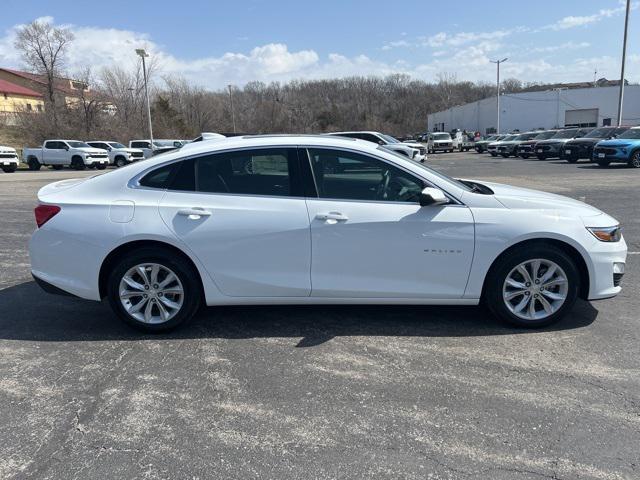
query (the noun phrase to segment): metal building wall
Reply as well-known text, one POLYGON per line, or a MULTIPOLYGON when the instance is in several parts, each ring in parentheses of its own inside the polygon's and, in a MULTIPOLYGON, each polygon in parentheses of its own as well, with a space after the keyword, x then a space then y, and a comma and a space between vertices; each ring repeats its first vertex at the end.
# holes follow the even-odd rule
MULTIPOLYGON (((517 130, 523 131, 539 128, 551 128, 565 125, 565 111, 572 110, 598 108, 598 127, 608 117, 615 126, 617 114, 618 87, 598 87, 593 88, 508 94, 501 97, 501 131, 506 132, 517 130)), ((434 125, 444 122, 444 130, 448 131, 457 128, 469 131, 479 131, 485 135, 487 129, 496 127, 496 101, 495 96, 485 99, 432 114, 428 116, 428 127, 431 131, 434 125)), ((640 125, 640 85, 625 86, 625 103, 623 111, 623 123, 627 125, 640 125)))

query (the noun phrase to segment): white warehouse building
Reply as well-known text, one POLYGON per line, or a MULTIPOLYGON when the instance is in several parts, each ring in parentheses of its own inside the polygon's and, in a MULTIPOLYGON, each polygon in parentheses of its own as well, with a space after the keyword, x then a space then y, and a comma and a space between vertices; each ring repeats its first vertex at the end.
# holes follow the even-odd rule
MULTIPOLYGON (((511 94, 503 94, 500 98, 500 128, 501 132, 526 131, 541 128, 547 129, 568 126, 595 127, 617 124, 617 111, 619 87, 615 86, 560 89, 511 94)), ((471 132, 479 131, 483 135, 495 132, 497 115, 496 108, 496 96, 428 115, 428 131, 448 131, 459 129, 471 132)), ((624 91, 623 125, 640 125, 640 85, 626 85, 624 91)))

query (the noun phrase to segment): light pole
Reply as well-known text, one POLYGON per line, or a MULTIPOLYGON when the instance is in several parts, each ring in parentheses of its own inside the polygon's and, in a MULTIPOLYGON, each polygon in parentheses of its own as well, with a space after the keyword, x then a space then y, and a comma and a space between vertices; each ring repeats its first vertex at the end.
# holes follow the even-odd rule
POLYGON ((236 126, 234 108, 232 90, 232 86, 230 83, 228 86, 230 100, 230 104, 232 116, 233 128, 233 132, 236 133, 236 126))
POLYGON ((500 60, 494 61, 489 62, 494 63, 497 65, 497 122, 496 133, 500 135, 500 64, 505 62, 509 59, 505 57, 505 58, 500 60))
POLYGON ((619 94, 618 108, 618 112, 617 125, 621 126, 622 122, 623 108, 624 84, 625 71, 626 53, 628 26, 631 0, 626 0, 626 9, 624 30, 623 43, 621 74, 619 94))
POLYGON ((135 49, 136 53, 142 58, 143 73, 146 102, 147 106, 148 122, 150 141, 150 145, 152 152, 154 147, 153 140, 153 135, 151 114, 150 105, 149 95, 148 90, 146 66, 145 58, 150 55, 143 49, 135 49))

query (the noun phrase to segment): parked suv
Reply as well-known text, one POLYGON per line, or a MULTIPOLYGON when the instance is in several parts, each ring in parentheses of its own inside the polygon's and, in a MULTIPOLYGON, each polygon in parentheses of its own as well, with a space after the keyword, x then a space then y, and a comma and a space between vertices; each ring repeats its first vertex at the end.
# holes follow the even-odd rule
POLYGON ((509 142, 515 139, 518 136, 515 134, 510 134, 512 135, 503 136, 501 139, 491 143, 490 142, 487 146, 487 147, 488 154, 489 152, 492 157, 496 157, 498 154, 498 149, 501 144, 505 142, 509 142))
POLYGON ((563 148, 566 142, 573 139, 582 137, 589 133, 594 128, 570 128, 558 131, 556 134, 547 140, 543 140, 536 143, 535 151, 538 159, 543 160, 551 158, 562 158, 564 153, 563 148))
POLYGON ((76 140, 46 140, 40 148, 27 148, 23 149, 23 159, 29 166, 29 170, 39 170, 43 166, 51 166, 55 169, 61 169, 66 165, 78 170, 82 170, 87 167, 92 168, 105 169, 108 165, 109 161, 107 152, 103 149, 94 148, 84 142, 76 140))
POLYGON ((484 139, 475 142, 474 146, 477 153, 483 153, 487 150, 487 146, 491 143, 499 141, 507 135, 491 135, 484 139))
POLYGON ((519 155, 517 149, 522 142, 530 140, 536 136, 537 136, 538 132, 526 132, 515 136, 512 140, 499 142, 497 149, 497 153, 501 155, 502 157, 507 158, 512 155, 515 157, 519 155))
POLYGON ((19 162, 16 150, 12 147, 0 145, 0 168, 6 173, 12 173, 16 171, 19 162))
POLYGON ((606 167, 611 163, 627 163, 629 167, 640 168, 640 127, 634 127, 619 135, 616 139, 608 140, 604 140, 597 143, 594 149, 593 159, 602 167, 606 167))
POLYGON ((570 163, 575 163, 582 159, 592 160, 594 146, 599 142, 603 140, 615 138, 619 135, 627 131, 630 127, 604 127, 593 130, 583 137, 578 139, 570 140, 565 143, 564 147, 563 157, 570 163))
POLYGON ((110 163, 118 167, 122 167, 137 160, 142 160, 144 157, 144 153, 141 149, 129 148, 119 142, 111 141, 88 141, 87 144, 95 148, 103 149, 107 151, 110 163))
POLYGON ((422 144, 416 143, 404 143, 391 136, 379 132, 369 131, 350 131, 348 132, 333 132, 328 135, 362 139, 382 146, 390 150, 404 155, 413 160, 422 162, 426 157, 426 149, 422 144))
POLYGON ((527 141, 521 142, 518 146, 517 150, 518 154, 521 158, 526 159, 530 156, 535 154, 535 146, 539 141, 546 140, 554 136, 558 131, 556 130, 548 130, 539 132, 536 136, 531 139, 527 141))

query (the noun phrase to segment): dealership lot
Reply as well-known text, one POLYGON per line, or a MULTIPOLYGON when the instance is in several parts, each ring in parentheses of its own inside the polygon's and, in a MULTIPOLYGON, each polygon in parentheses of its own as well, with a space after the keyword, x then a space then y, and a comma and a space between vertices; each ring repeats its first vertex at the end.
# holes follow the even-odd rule
POLYGON ((166 336, 142 336, 119 323, 105 305, 45 294, 30 280, 26 241, 34 226, 32 210, 37 189, 48 182, 97 172, 47 171, 0 174, 0 403, 0 478, 363 478, 537 478, 635 478, 639 475, 640 413, 640 348, 639 317, 640 219, 636 209, 640 199, 638 171, 622 167, 602 169, 592 164, 497 158, 471 153, 430 155, 429 162, 445 174, 531 187, 586 200, 622 221, 630 252, 620 297, 591 304, 579 302, 573 314, 558 326, 540 331, 517 330, 500 324, 480 308, 408 307, 235 307, 207 309, 185 328, 166 336))

